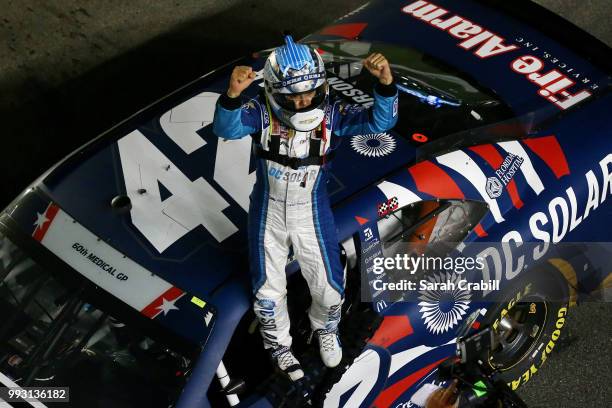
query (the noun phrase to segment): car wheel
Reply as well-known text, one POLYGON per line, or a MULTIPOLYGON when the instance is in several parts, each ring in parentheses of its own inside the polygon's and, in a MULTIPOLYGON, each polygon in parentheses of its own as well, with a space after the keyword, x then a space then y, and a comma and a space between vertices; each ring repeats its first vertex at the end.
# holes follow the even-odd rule
POLYGON ((491 326, 494 332, 494 346, 488 354, 488 364, 499 371, 502 379, 506 381, 511 389, 515 390, 530 380, 540 369, 549 357, 558 342, 566 322, 569 304, 568 285, 562 275, 551 266, 547 265, 536 269, 528 271, 504 291, 504 300, 488 310, 485 316, 485 324, 491 326))

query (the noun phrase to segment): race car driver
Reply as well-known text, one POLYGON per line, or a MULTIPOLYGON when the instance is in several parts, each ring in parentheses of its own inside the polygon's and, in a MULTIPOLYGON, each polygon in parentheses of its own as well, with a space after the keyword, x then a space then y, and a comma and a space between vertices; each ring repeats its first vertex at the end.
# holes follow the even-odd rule
POLYGON ((301 366, 291 351, 290 321, 287 310, 285 269, 291 247, 310 290, 312 301, 309 311, 311 326, 318 339, 321 357, 327 367, 336 367, 343 356, 338 334, 338 328, 344 292, 344 272, 341 265, 338 242, 327 192, 327 173, 333 154, 332 143, 335 137, 383 132, 393 127, 397 120, 397 93, 388 61, 379 53, 370 54, 362 63, 378 80, 374 91, 375 101, 370 109, 330 99, 323 60, 317 51, 304 44, 295 43, 290 36, 286 36, 284 45, 271 52, 264 66, 264 94, 241 104, 240 95, 255 79, 256 73, 249 66, 236 66, 232 73, 227 93, 220 96, 215 109, 213 132, 222 139, 238 139, 250 134, 254 140, 254 152, 257 159, 257 178, 251 197, 248 226, 250 267, 254 293, 254 310, 259 322, 264 345, 280 369, 295 381, 304 376, 301 366))

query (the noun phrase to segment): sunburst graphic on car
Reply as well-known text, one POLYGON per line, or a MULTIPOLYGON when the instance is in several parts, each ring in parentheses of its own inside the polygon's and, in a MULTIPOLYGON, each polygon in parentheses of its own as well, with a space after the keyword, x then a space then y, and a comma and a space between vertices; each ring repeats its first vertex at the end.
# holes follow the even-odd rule
POLYGON ((421 300, 418 305, 427 329, 434 334, 442 334, 457 326, 467 312, 471 297, 471 291, 457 288, 459 279, 458 275, 450 273, 434 273, 427 278, 431 283, 449 283, 454 284, 454 289, 445 290, 441 289, 423 290, 419 291, 420 295, 417 299, 421 300))
POLYGON ((392 136, 386 133, 373 133, 375 134, 357 135, 352 137, 351 141, 351 145, 354 150, 360 154, 370 157, 380 157, 388 155, 395 150, 396 142, 392 136))

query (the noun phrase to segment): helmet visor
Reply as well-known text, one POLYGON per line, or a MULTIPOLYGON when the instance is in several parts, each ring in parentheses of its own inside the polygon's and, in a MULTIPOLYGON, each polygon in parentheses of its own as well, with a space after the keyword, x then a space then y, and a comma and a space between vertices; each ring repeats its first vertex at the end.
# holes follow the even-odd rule
POLYGON ((327 94, 327 85, 324 83, 313 90, 304 92, 287 94, 275 93, 273 95, 275 102, 283 109, 292 112, 307 112, 320 106, 325 101, 327 94))

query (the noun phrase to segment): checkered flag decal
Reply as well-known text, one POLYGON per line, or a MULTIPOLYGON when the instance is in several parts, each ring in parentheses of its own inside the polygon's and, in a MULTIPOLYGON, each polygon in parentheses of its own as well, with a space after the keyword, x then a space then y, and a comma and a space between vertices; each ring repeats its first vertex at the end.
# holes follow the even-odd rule
POLYGON ((386 202, 378 205, 378 216, 380 217, 384 217, 388 212, 388 206, 386 202))
POLYGON ((389 211, 394 211, 398 209, 398 200, 396 197, 392 197, 388 202, 389 211))
POLYGON ((397 198, 393 197, 386 202, 379 204, 378 205, 378 215, 379 217, 383 217, 394 211, 398 209, 399 203, 397 198))

